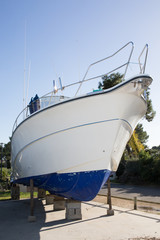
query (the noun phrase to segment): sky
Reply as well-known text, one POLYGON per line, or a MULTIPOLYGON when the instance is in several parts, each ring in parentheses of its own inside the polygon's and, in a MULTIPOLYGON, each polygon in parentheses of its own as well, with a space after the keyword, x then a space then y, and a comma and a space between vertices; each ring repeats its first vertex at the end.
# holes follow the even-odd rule
MULTIPOLYGON (((160 145, 160 140, 159 136, 160 130, 160 65, 159 61, 160 53, 160 0, 53 0, 0 0, 0 107, 0 143, 7 143, 12 134, 12 127, 17 116, 23 108, 24 88, 27 101, 38 92, 39 97, 52 90, 53 86, 53 80, 57 80, 60 76, 64 85, 82 80, 88 65, 115 52, 129 41, 133 41, 135 45, 133 60, 135 63, 146 42, 149 46, 149 51, 146 72, 153 78, 153 82, 150 88, 150 96, 156 115, 155 119, 149 123, 144 120, 141 121, 150 138, 147 143, 149 147, 160 145), (25 79, 25 89, 24 86, 24 77, 25 79)), ((137 69, 134 72, 134 64, 131 69, 134 75, 138 74, 137 69)))

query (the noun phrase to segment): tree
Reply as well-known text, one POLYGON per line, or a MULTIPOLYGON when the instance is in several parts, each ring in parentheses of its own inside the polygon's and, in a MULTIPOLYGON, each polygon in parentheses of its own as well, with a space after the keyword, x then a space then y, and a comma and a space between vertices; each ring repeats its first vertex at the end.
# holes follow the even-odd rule
POLYGON ((100 81, 98 87, 100 89, 107 89, 112 87, 122 82, 123 78, 123 75, 119 73, 113 73, 109 75, 107 75, 102 77, 102 84, 100 81))
POLYGON ((156 152, 160 154, 160 145, 158 146, 153 146, 151 150, 151 152, 156 152))
POLYGON ((4 148, 4 152, 7 164, 7 168, 11 168, 11 162, 10 164, 11 160, 11 141, 10 141, 6 144, 5 144, 4 148))
POLYGON ((146 92, 147 102, 147 111, 145 115, 146 120, 149 122, 153 120, 156 114, 156 113, 153 109, 152 102, 150 98, 149 97, 150 93, 148 89, 146 92))
POLYGON ((0 158, 3 154, 3 161, 4 159, 7 164, 7 168, 10 168, 11 166, 10 162, 11 160, 11 141, 8 142, 8 143, 3 146, 3 149, 1 145, 0 147, 0 158))
POLYGON ((137 134, 136 135, 136 131, 135 129, 128 143, 127 144, 126 148, 129 155, 135 158, 137 158, 138 157, 140 152, 143 150, 144 150, 144 146, 141 142, 137 134), (128 149, 131 149, 131 151, 128 151, 128 149))
POLYGON ((136 128, 135 131, 138 136, 139 139, 141 143, 145 146, 146 142, 148 141, 149 135, 147 135, 147 132, 143 130, 143 125, 139 123, 136 128))

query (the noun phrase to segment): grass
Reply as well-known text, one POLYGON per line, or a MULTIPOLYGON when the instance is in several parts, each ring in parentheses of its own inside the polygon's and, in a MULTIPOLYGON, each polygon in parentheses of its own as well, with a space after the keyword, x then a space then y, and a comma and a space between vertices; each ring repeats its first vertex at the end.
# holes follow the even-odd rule
POLYGON ((7 191, 3 192, 5 191, 1 191, 0 194, 0 200, 4 200, 11 199, 11 193, 8 189, 7 191))
MULTIPOLYGON (((11 198, 11 191, 9 190, 5 191, 0 191, 0 201, 3 200, 10 200, 11 198)), ((30 193, 29 192, 23 193, 25 192, 21 192, 20 195, 20 199, 29 199, 30 197, 30 193)), ((38 194, 36 193, 38 192, 34 192, 34 197, 36 198, 38 194)))
MULTIPOLYGON (((30 198, 30 193, 29 192, 23 193, 25 192, 21 192, 20 195, 20 199, 24 199, 25 197, 25 199, 30 198)), ((34 196, 35 198, 38 197, 38 193, 36 192, 34 192, 34 196)))

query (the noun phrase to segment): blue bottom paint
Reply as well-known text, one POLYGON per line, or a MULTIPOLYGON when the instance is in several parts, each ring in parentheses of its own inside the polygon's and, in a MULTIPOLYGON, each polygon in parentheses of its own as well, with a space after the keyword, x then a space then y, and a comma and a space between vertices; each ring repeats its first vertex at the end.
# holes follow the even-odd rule
POLYGON ((30 177, 19 179, 13 182, 13 183, 17 183, 27 185, 31 184, 30 183, 30 179, 33 179, 34 183, 34 186, 37 187, 42 188, 48 191, 52 194, 65 197, 71 199, 73 199, 81 201, 90 201, 96 196, 100 189, 107 180, 110 174, 110 170, 99 170, 97 171, 80 172, 70 173, 65 173, 61 174, 53 173, 49 174, 30 177))

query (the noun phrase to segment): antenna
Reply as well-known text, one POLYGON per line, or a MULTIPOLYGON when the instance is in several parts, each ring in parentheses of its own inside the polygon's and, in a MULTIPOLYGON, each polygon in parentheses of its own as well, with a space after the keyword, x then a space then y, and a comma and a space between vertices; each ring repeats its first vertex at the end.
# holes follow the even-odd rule
POLYGON ((65 90, 64 89, 63 85, 62 87, 62 82, 60 76, 59 79, 59 83, 61 91, 65 90))
MULTIPOLYGON (((24 86, 23 101, 23 110, 25 107, 25 101, 26 95, 25 97, 26 90, 25 92, 26 78, 26 22, 25 20, 25 24, 24 39, 24 86)), ((25 117, 25 116, 26 115, 22 116, 25 117)))
POLYGON ((27 101, 29 88, 30 72, 31 64, 31 60, 29 63, 28 75, 27 84, 27 89, 25 103, 25 108, 27 105, 27 101))

